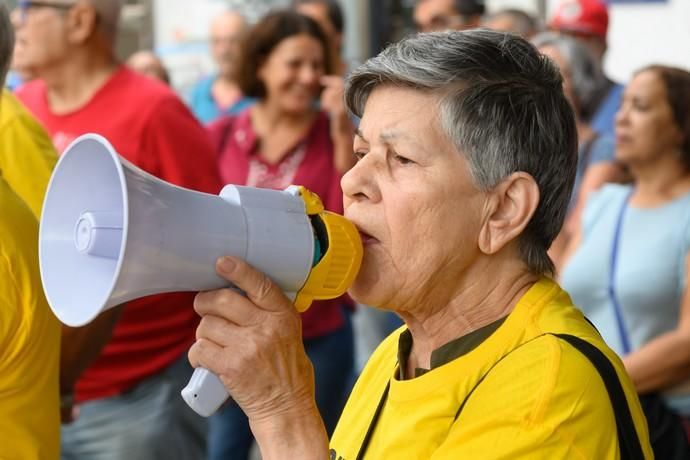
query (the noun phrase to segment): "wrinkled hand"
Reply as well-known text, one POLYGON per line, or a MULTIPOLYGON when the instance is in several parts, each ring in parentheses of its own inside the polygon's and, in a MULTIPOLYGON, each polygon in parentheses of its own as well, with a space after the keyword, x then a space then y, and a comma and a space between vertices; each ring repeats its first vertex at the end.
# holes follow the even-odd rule
POLYGON ((197 330, 197 340, 189 352, 189 359, 193 367, 203 367, 217 374, 232 397, 243 410, 253 424, 280 414, 299 413, 303 410, 310 411, 314 406, 314 383, 313 368, 305 353, 301 335, 301 323, 299 315, 291 302, 268 277, 238 258, 224 257, 217 260, 216 269, 218 273, 243 291, 245 296, 229 288, 199 293, 196 298, 193 306, 202 319, 197 330))

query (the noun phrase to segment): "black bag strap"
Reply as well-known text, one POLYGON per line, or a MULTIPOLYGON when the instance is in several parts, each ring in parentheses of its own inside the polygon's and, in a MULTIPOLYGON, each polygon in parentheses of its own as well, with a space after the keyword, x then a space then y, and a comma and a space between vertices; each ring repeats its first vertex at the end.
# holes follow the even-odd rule
MULTIPOLYGON (((597 347, 578 337, 567 334, 550 334, 567 342, 586 357, 590 361, 602 378, 611 402, 616 420, 617 433, 621 460, 646 460, 639 440, 625 394, 615 369, 607 357, 597 347)), ((477 383, 466 396, 455 415, 454 423, 460 415, 467 402, 475 390, 488 374, 491 368, 477 383)))
POLYGON ((644 455, 624 391, 614 367, 602 351, 590 343, 578 337, 567 334, 553 334, 557 337, 563 339, 589 359, 601 376, 606 387, 616 420, 618 438, 621 460, 645 460, 644 455))

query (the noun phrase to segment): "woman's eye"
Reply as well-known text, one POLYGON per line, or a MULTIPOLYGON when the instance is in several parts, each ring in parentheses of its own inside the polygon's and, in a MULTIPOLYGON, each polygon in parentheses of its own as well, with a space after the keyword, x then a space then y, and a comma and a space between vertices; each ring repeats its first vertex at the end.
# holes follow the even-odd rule
POLYGON ((354 154, 355 159, 358 161, 362 159, 363 159, 366 154, 366 152, 362 151, 355 151, 354 154))
POLYGON ((640 111, 645 111, 649 109, 648 104, 640 100, 633 100, 633 108, 640 111))
POLYGON ((394 160, 403 165, 411 164, 414 163, 413 161, 407 158, 397 154, 394 155, 394 160))

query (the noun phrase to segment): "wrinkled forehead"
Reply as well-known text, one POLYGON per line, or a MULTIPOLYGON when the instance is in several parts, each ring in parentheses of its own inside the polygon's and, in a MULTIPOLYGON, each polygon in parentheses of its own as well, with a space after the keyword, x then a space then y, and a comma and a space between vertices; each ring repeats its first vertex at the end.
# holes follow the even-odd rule
POLYGON ((382 85, 373 89, 366 101, 356 136, 368 142, 389 143, 404 143, 426 149, 430 145, 446 140, 440 127, 439 116, 439 99, 434 93, 411 88, 391 85, 382 85))

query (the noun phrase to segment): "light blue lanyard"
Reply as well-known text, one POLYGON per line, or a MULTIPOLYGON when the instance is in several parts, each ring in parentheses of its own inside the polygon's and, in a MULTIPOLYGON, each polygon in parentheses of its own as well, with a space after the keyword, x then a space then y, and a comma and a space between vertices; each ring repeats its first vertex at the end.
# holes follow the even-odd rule
POLYGON ((630 353, 631 349, 630 343, 623 318, 623 312, 615 291, 615 278, 620 241, 624 216, 633 192, 632 189, 627 195, 624 200, 619 213, 615 229, 610 259, 609 281, 608 292, 612 303, 623 350, 623 354, 626 355, 630 353))

